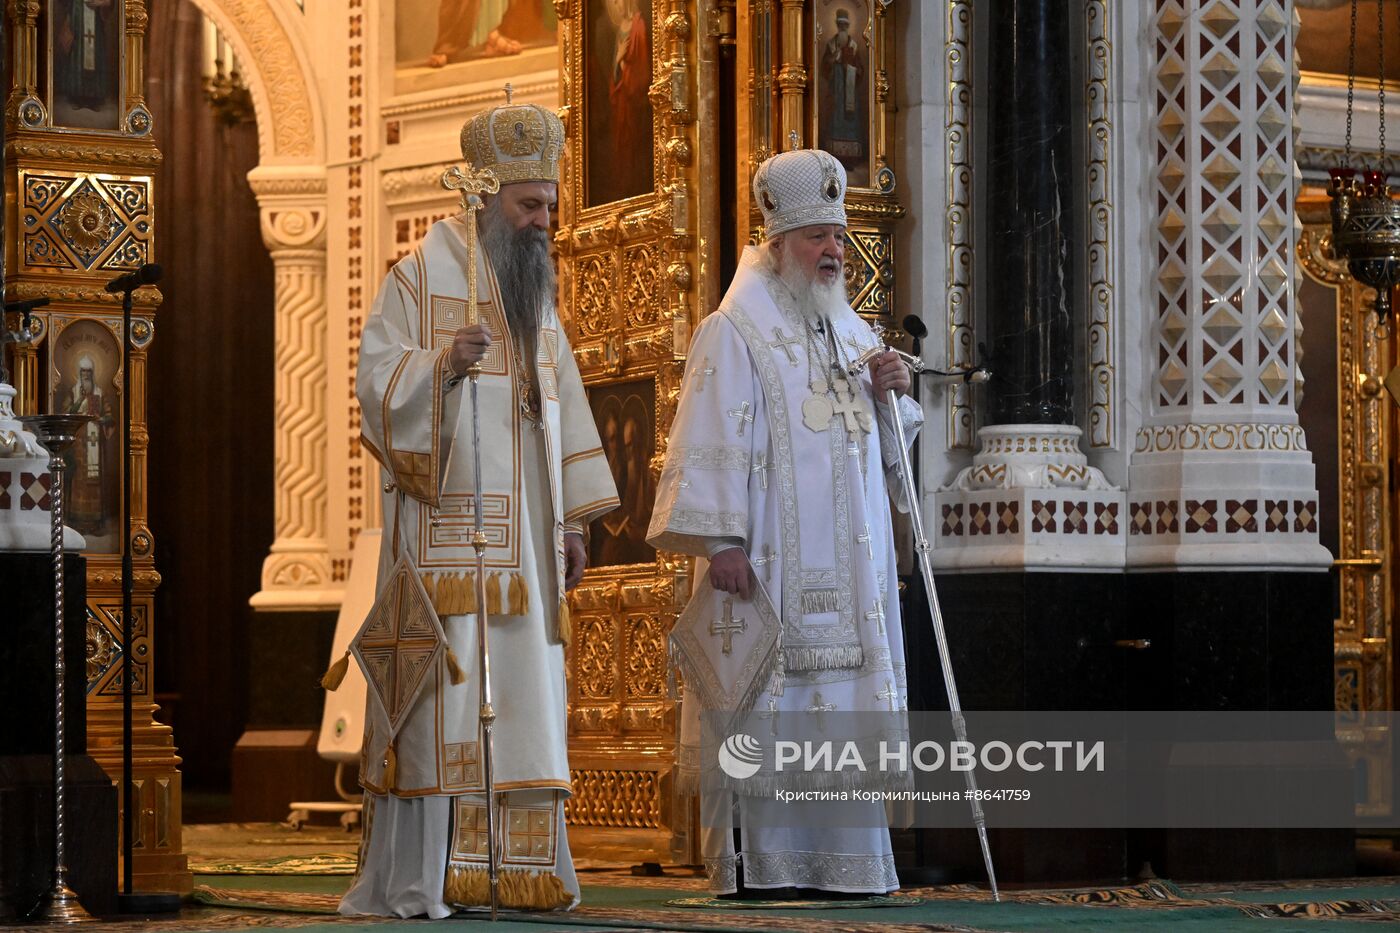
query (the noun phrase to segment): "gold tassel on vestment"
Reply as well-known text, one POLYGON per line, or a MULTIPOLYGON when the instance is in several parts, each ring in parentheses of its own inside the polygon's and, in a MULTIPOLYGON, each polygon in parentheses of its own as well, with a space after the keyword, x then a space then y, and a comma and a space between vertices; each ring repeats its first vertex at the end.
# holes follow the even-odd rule
MULTIPOLYGON (((561 880, 550 872, 500 868, 498 872, 498 898, 500 907, 527 910, 552 910, 570 907, 574 898, 565 888, 561 880)), ((489 874, 486 868, 466 868, 449 864, 444 886, 444 900, 451 904, 466 907, 488 906, 490 902, 489 874)))
POLYGON ((501 582, 502 574, 498 572, 492 572, 487 579, 486 591, 487 601, 487 615, 498 616, 502 614, 502 603, 501 582))
POLYGON ((559 642, 566 647, 572 642, 572 625, 570 612, 566 597, 559 600, 559 610, 557 618, 556 630, 559 642))
POLYGON ((333 692, 339 688, 347 674, 351 652, 347 649, 343 656, 331 665, 320 680, 321 688, 333 692))
POLYGON ((382 782, 386 792, 392 792, 396 786, 397 768, 396 753, 392 742, 386 746, 384 754, 384 770, 382 782))
POLYGON ((508 584, 508 615, 525 615, 528 611, 528 588, 525 587, 523 579, 519 574, 511 574, 508 584))
MULTIPOLYGON (((477 613, 477 598, 475 573, 470 571, 458 573, 421 573, 421 579, 429 599, 440 618, 456 615, 477 613)), ((493 615, 523 615, 528 612, 530 602, 529 585, 521 573, 513 571, 490 572, 486 581, 487 598, 486 602, 487 612, 493 615)))
POLYGON ((465 680, 465 675, 452 648, 448 645, 445 655, 445 659, 450 681, 454 685, 461 685, 465 680))

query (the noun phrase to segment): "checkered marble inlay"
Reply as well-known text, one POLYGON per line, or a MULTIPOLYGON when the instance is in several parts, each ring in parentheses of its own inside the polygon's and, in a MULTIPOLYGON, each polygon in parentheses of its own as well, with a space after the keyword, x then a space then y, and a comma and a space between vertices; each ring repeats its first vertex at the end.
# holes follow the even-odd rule
POLYGON ((1075 501, 1067 500, 1063 502, 1064 518, 1064 532, 1069 533, 1087 534, 1089 529, 1088 516, 1088 506, 1086 501, 1075 501))
POLYGON ((1227 533, 1254 532, 1258 530, 1258 525, 1256 514, 1258 507, 1258 499, 1240 500, 1226 500, 1225 512, 1227 533))
POLYGON ((958 502, 953 504, 943 504, 942 509, 942 537, 962 536, 963 524, 963 504, 958 502))
POLYGON ((1094 535, 1117 535, 1119 531, 1118 521, 1119 513, 1119 503, 1115 502, 1103 503, 1094 503, 1094 535))
POLYGON ((1047 531, 1052 532, 1057 531, 1056 512, 1058 504, 1055 500, 1046 501, 1038 500, 1032 500, 1031 507, 1032 531, 1037 532, 1047 531))
POLYGON ((37 475, 27 472, 22 472, 20 478, 20 504, 21 510, 26 511, 37 509, 43 511, 49 511, 51 507, 51 473, 45 472, 37 475))
POLYGON ((986 502, 973 503, 969 506, 968 525, 968 535, 991 534, 991 504, 986 502))
POLYGON ((1017 534, 1019 529, 1019 517, 1020 501, 1015 501, 997 503, 997 511, 998 519, 997 534, 1017 534))
POLYGON ((0 471, 0 510, 9 510, 12 506, 12 497, 10 491, 10 487, 13 480, 13 473, 10 471, 0 471))

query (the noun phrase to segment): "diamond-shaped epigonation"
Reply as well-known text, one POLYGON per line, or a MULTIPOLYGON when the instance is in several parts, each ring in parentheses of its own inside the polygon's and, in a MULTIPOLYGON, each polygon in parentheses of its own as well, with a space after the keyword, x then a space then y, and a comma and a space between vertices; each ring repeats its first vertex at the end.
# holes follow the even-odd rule
POLYGON ((1158 119, 1158 129, 1164 139, 1169 142, 1176 140, 1181 135, 1184 125, 1184 119, 1175 107, 1168 107, 1158 119))
POLYGON ((1270 52, 1256 68, 1256 72, 1263 82, 1266 88, 1272 91, 1276 90, 1287 74, 1282 63, 1274 53, 1270 52))
POLYGON ((1175 193, 1180 187, 1185 177, 1185 171, 1182 163, 1176 156, 1171 156, 1161 164, 1158 173, 1158 177, 1164 189, 1170 193, 1175 193))
POLYGON ((1174 257, 1168 257, 1162 264, 1158 273, 1158 279, 1164 290, 1169 295, 1175 295, 1185 280, 1185 272, 1180 262, 1174 257))
POLYGON ((1180 311, 1173 309, 1162 320, 1159 327, 1160 334, 1169 347, 1175 347, 1186 329, 1186 321, 1184 316, 1180 311))
POLYGON ((1256 119, 1256 124, 1263 133, 1267 140, 1272 141, 1276 139, 1282 130, 1290 125, 1288 120, 1276 105, 1270 104, 1256 119))
POLYGON ((1201 117, 1201 126, 1217 140, 1223 142, 1229 137, 1238 126, 1240 122, 1238 112, 1223 103, 1217 103, 1201 117))
POLYGON ((1206 268, 1202 277, 1218 294, 1224 295, 1237 283, 1240 275, 1239 271, 1230 260, 1223 255, 1218 255, 1206 268))
POLYGON ((1231 185, 1240 176, 1240 169, 1237 163, 1226 156, 1222 153, 1218 153, 1201 168, 1201 175, 1217 189, 1222 191, 1231 185))
POLYGON ((1257 27, 1271 42, 1289 22, 1280 8, 1282 4, 1265 3, 1261 4, 1261 8, 1256 18, 1257 27))
POLYGON ((1238 385, 1241 379, 1240 375, 1225 357, 1217 357, 1216 361, 1203 375, 1204 382, 1217 396, 1223 399, 1233 392, 1238 385))
POLYGON ((1242 324, 1234 315, 1226 303, 1218 303, 1202 324, 1202 329, 1211 340, 1221 347, 1225 347, 1234 340, 1242 328, 1242 324))
POLYGON ((1200 17, 1200 22, 1218 38, 1223 38, 1239 21, 1239 15, 1229 0, 1224 0, 1216 3, 1200 17))
POLYGON ((1221 91, 1237 77, 1239 73, 1238 61, 1222 52, 1218 52, 1201 66, 1201 76, 1214 87, 1217 91, 1221 91))
POLYGON ((1267 240, 1271 242, 1277 239, 1288 226, 1288 222, 1276 206, 1271 206, 1257 222, 1258 228, 1267 240))
POLYGON ((1218 202, 1202 223, 1202 227, 1218 244, 1226 244, 1240 228, 1242 221, 1239 213, 1228 202, 1218 202))
POLYGON ((1258 277, 1269 293, 1274 294, 1278 292, 1288 280, 1288 274, 1286 270, 1276 257, 1271 257, 1259 270, 1258 277))
POLYGON ((1287 331, 1287 324, 1278 308, 1273 308, 1263 317, 1258 326, 1259 330, 1270 344, 1277 344, 1287 331))
POLYGON ((1171 358, 1162 369, 1158 377, 1158 383, 1164 393, 1169 397, 1175 397, 1186 384, 1186 374, 1177 360, 1171 358))
POLYGON ((1181 235, 1185 228, 1185 220, 1175 207, 1169 207, 1158 222, 1159 230, 1168 244, 1174 243, 1181 235))
POLYGON ((1157 82, 1167 92, 1169 96, 1175 92, 1184 76, 1184 66, 1179 58, 1174 55, 1162 61, 1157 72, 1157 82))
POLYGON ((1259 382, 1270 397, 1277 397, 1288 384, 1290 373, 1276 360, 1271 360, 1259 375, 1259 382))
POLYGON ((1257 170, 1258 177, 1265 184, 1268 189, 1275 189, 1287 178, 1286 168, 1271 154, 1259 166, 1257 170))
POLYGON ((1185 18, 1183 11, 1175 4, 1169 4, 1162 10, 1157 23, 1157 29, 1160 34, 1168 39, 1174 39, 1184 24, 1185 18))

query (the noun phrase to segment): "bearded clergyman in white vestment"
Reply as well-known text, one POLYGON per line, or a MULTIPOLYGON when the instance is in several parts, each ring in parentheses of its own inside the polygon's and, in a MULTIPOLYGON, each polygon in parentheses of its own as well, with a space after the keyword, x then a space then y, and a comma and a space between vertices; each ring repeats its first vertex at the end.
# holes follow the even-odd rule
POLYGON ((501 906, 528 909, 571 908, 580 895, 565 832, 564 803, 571 789, 566 742, 565 648, 571 636, 564 596, 585 570, 584 527, 619 502, 572 352, 554 307, 555 279, 548 251, 550 211, 555 207, 564 130, 555 114, 534 105, 505 105, 475 116, 462 130, 463 157, 477 169, 490 168, 502 184, 480 213, 477 259, 479 324, 468 325, 466 214, 434 223, 417 249, 392 267, 362 335, 357 384, 365 444, 381 465, 385 527, 379 586, 404 552, 410 557, 446 635, 447 646, 395 732, 371 689, 359 782, 367 790, 358 876, 340 906, 341 913, 439 917, 489 903, 482 735, 478 718, 479 696, 470 402, 463 376, 479 361, 480 446, 487 602, 494 708, 494 774, 501 906))
MULTIPOLYGON (((922 420, 921 408, 908 397, 910 370, 849 307, 844 290, 846 170, 823 150, 793 150, 774 157, 758 167, 753 192, 766 220, 764 244, 748 247, 722 305, 696 329, 648 537, 653 546, 710 559, 708 571, 672 632, 671 648, 684 679, 679 783, 701 789, 702 852, 712 888, 717 894, 797 888, 848 895, 883 894, 898 888, 884 806, 879 799, 787 803, 774 798, 781 788, 891 789, 908 775, 835 775, 755 776, 719 787, 700 779, 716 762, 701 760, 698 716, 718 712, 818 723, 844 712, 880 713, 886 729, 907 729, 907 701, 889 490, 898 488, 894 417, 912 439, 922 420), (833 807, 846 808, 836 829, 829 825, 833 807), (737 859, 731 821, 737 818, 741 841, 737 859), (901 396, 893 411, 884 402, 890 388, 901 396), (851 375, 862 356, 870 365, 851 375)), ((870 744, 880 736, 838 736, 870 744)))

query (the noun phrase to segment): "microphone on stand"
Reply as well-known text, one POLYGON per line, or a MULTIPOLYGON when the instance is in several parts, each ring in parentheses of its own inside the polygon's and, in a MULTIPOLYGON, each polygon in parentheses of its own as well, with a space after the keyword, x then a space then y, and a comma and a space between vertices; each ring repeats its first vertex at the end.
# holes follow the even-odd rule
POLYGON ((162 267, 155 263, 145 263, 135 270, 119 276, 107 283, 105 287, 106 292, 113 294, 132 291, 144 285, 153 284, 159 281, 162 275, 162 267))
MULTIPOLYGON (((965 369, 946 371, 925 367, 919 374, 932 377, 937 381, 944 384, 961 382, 967 384, 977 384, 989 382, 993 374, 984 366, 976 366, 965 369)), ((928 335, 927 325, 916 315, 910 314, 905 317, 901 323, 902 329, 914 339, 914 356, 920 356, 919 349, 921 340, 928 335)))

